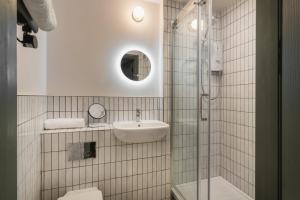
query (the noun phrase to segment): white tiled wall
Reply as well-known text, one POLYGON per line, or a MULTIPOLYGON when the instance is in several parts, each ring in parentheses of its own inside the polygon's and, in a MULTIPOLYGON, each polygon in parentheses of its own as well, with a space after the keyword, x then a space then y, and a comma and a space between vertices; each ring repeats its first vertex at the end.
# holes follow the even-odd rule
POLYGON ((222 132, 221 137, 221 175, 230 182, 253 198, 255 197, 255 50, 256 10, 256 0, 237 0, 232 6, 222 12, 222 37, 224 48, 224 70, 222 82, 221 128, 222 132))
POLYGON ((169 199, 170 189, 170 136, 159 142, 143 144, 125 144, 118 142, 110 130, 86 132, 60 133, 40 135, 43 129, 43 123, 46 118, 79 117, 83 117, 87 121, 88 117, 87 112, 89 106, 93 103, 102 103, 107 110, 107 118, 100 121, 109 123, 120 120, 135 120, 136 110, 137 108, 141 109, 141 119, 163 119, 162 105, 163 101, 162 98, 150 97, 81 97, 69 96, 65 97, 41 96, 18 96, 18 200, 40 200, 42 195, 42 199, 56 199, 59 195, 63 195, 66 191, 91 186, 97 186, 104 191, 105 199, 116 199, 120 198, 137 199, 169 199), (80 141, 86 141, 90 139, 97 141, 97 150, 98 155, 97 159, 92 161, 72 162, 67 162, 65 146, 69 143, 80 141), (69 178, 62 182, 61 173, 68 177, 71 169, 72 175, 72 183, 69 178), (84 179, 82 177, 82 170, 86 171, 84 179), (90 172, 93 174, 91 182, 90 180, 90 172), (59 173, 60 180, 55 179, 58 174, 59 173), (41 137, 43 142, 41 151, 41 137), (43 177, 41 183, 41 170, 43 177))
POLYGON ((47 98, 44 96, 17 96, 18 103, 17 107, 18 111, 17 114, 18 118, 17 127, 17 148, 18 152, 17 157, 17 176, 18 182, 17 186, 18 200, 40 200, 41 178, 41 153, 41 147, 40 134, 43 128, 43 122, 47 116, 47 98))
MULTIPOLYGON (((165 13, 164 47, 165 53, 164 57, 165 65, 165 86, 164 91, 165 95, 164 114, 170 120, 170 102, 173 101, 173 108, 172 151, 172 184, 176 185, 197 180, 197 144, 197 88, 197 32, 191 28, 191 22, 197 18, 197 9, 188 13, 177 25, 176 31, 172 32, 171 24, 186 2, 182 1, 165 1, 164 9, 165 13), (172 82, 172 75, 173 77, 173 85, 172 82)), ((211 137, 211 176, 220 176, 220 98, 211 101, 212 126, 211 137)), ((208 121, 200 121, 199 125, 200 129, 200 141, 199 145, 201 177, 207 178, 208 144, 208 121)), ((221 42, 221 23, 220 16, 217 16, 213 27, 213 40, 221 42)), ((204 90, 201 94, 208 93, 208 65, 202 62, 203 86, 204 90)), ((213 97, 217 96, 220 92, 220 76, 216 75, 212 77, 212 89, 213 97)), ((203 108, 203 114, 207 119, 208 102, 204 97, 203 108)), ((208 54, 203 51, 203 62, 208 54)), ((205 41, 204 35, 206 35, 206 28, 202 34, 205 41)), ((208 17, 203 12, 203 20, 208 17)), ((202 49, 205 49, 207 42, 203 44, 202 49)))
MULTIPOLYGON (((220 107, 221 101, 220 97, 221 89, 221 83, 222 77, 221 73, 213 73, 209 72, 208 57, 208 43, 207 28, 204 28, 200 33, 202 39, 200 41, 201 56, 200 75, 200 83, 199 88, 201 96, 209 93, 209 74, 210 76, 211 87, 210 104, 210 134, 208 134, 209 130, 209 125, 207 120, 202 120, 201 114, 204 118, 208 118, 209 104, 208 97, 202 97, 202 105, 200 105, 199 110, 200 119, 199 123, 200 131, 200 146, 199 150, 200 158, 201 176, 203 179, 207 179, 208 175, 207 165, 208 161, 208 137, 210 137, 210 177, 220 176, 220 158, 221 154, 220 149, 220 137, 221 133, 220 126, 220 107)), ((221 17, 218 15, 214 15, 214 20, 212 24, 212 41, 221 43, 221 17)), ((204 24, 208 23, 207 7, 202 7, 202 12, 206 13, 202 15, 202 19, 204 19, 204 24)), ((204 27, 208 27, 205 24, 204 27)))
MULTIPOLYGON (((217 100, 211 101, 211 131, 210 135, 211 139, 211 175, 216 176, 220 175, 246 193, 251 197, 255 197, 255 166, 255 88, 255 32, 256 0, 236 0, 232 5, 224 10, 220 13, 214 13, 213 40, 222 42, 223 46, 224 68, 223 74, 220 79, 215 75, 211 75, 212 85, 212 96, 218 96, 217 100)), ((164 80, 164 95, 165 99, 164 110, 165 119, 170 120, 170 108, 172 85, 171 78, 173 74, 179 74, 180 78, 184 72, 176 69, 172 71, 171 64, 179 63, 177 59, 181 59, 190 54, 187 52, 192 51, 192 46, 186 50, 190 40, 193 40, 192 36, 187 35, 189 26, 187 24, 179 34, 181 43, 175 44, 177 51, 175 55, 176 59, 172 60, 171 56, 172 52, 171 22, 177 15, 179 11, 183 7, 184 3, 180 0, 164 1, 164 16, 165 20, 164 39, 164 65, 165 69, 164 80)), ((193 180, 185 170, 183 165, 176 167, 178 162, 189 155, 186 150, 177 148, 177 144, 185 144, 190 147, 188 141, 184 138, 185 134, 174 135, 173 130, 172 141, 172 164, 175 164, 172 169, 172 184, 178 184, 193 180)), ((207 167, 207 132, 207 122, 201 122, 200 125, 202 131, 200 147, 201 163, 207 167)), ((187 89, 188 85, 181 77, 172 87, 180 88, 180 80, 183 84, 182 89, 186 86, 185 92, 190 91, 187 89)), ((184 114, 184 109, 179 109, 175 116, 184 114)), ((173 124, 176 131, 179 128, 183 134, 184 128, 173 124)), ((190 129, 185 132, 193 135, 193 130, 190 129)), ((204 102, 204 107, 207 108, 207 102, 204 102)), ((178 106, 182 108, 183 101, 178 106)), ((204 109, 204 114, 207 114, 207 109, 204 109)), ((203 167, 203 172, 208 170, 203 167)), ((184 102, 190 106, 191 103, 184 102)))
POLYGON ((163 13, 164 23, 163 44, 163 66, 164 70, 163 79, 163 90, 164 102, 163 106, 164 112, 164 121, 167 122, 171 122, 171 99, 172 95, 171 91, 172 87, 172 59, 171 52, 170 52, 172 48, 172 22, 175 18, 175 17, 183 6, 185 5, 179 1, 169 0, 164 0, 163 3, 163 13))
MULTIPOLYGON (((100 120, 99 122, 104 122, 111 123, 115 121, 131 120, 135 120, 136 116, 136 109, 141 109, 141 119, 147 120, 148 119, 156 119, 158 120, 163 118, 163 113, 162 109, 163 103, 163 99, 158 97, 113 97, 91 96, 48 96, 48 118, 84 118, 86 122, 88 122, 88 107, 94 103, 100 103, 105 107, 106 111, 106 117, 100 120)), ((91 118, 89 118, 89 122, 96 122, 98 121, 91 118)))
MULTIPOLYGON (((111 130, 94 130, 94 131, 47 133, 42 135, 42 197, 43 200, 56 200, 57 197, 64 195, 67 191, 72 190, 95 186, 102 190, 106 199, 169 199, 170 191, 170 136, 168 135, 163 141, 150 143, 138 144, 128 144, 122 143, 116 139, 111 130), (69 162, 67 155, 66 146, 71 143, 80 142, 84 141, 95 141, 97 144, 97 158, 86 160, 69 162)), ((135 120, 136 112, 137 108, 141 109, 141 120, 154 119, 161 120, 163 116, 162 107, 162 98, 152 97, 81 97, 75 96, 59 97, 48 96, 48 118, 77 117, 82 117, 88 119, 88 109, 91 104, 96 103, 102 104, 106 108, 107 114, 107 118, 100 121, 109 123, 120 120, 135 120)))
POLYGON ((191 84, 183 86, 183 82, 187 83, 183 77, 193 76, 193 66, 190 70, 180 71, 180 64, 181 60, 173 60, 172 52, 177 55, 180 55, 180 50, 185 51, 192 59, 192 55, 188 54, 187 52, 189 48, 188 43, 192 49, 193 43, 192 36, 187 34, 189 33, 177 31, 181 33, 175 38, 173 34, 172 23, 186 2, 170 0, 164 0, 164 121, 171 123, 171 110, 173 109, 175 121, 171 124, 172 128, 172 180, 172 184, 174 185, 194 180, 195 179, 197 163, 196 155, 196 145, 197 145, 195 133, 196 133, 196 125, 193 116, 195 117, 195 94, 191 79, 191 84), (174 61, 177 61, 177 76, 174 76, 178 84, 178 86, 172 95, 172 88, 176 86, 172 84, 173 73, 174 69, 172 67, 174 61), (185 48, 179 48, 173 49, 175 39, 177 45, 185 43, 185 48), (185 33, 186 39, 190 36, 190 43, 186 40, 180 40, 180 36, 184 36, 185 33), (182 95, 182 90, 185 90, 186 96, 182 95), (189 104, 183 104, 183 102, 189 102, 189 104), (171 103, 173 100, 173 107, 171 103))
POLYGON ((139 199, 159 200, 164 199, 169 199, 170 193, 170 161, 170 155, 166 137, 163 141, 140 144, 125 144, 116 139, 111 129, 101 130, 52 133, 47 133, 42 135, 43 146, 42 151, 43 168, 42 169, 42 200, 56 200, 58 196, 64 195, 67 191, 85 188, 94 186, 99 188, 103 193, 105 200, 110 199, 126 199, 130 200, 139 199), (94 159, 90 159, 78 161, 68 161, 68 156, 67 145, 79 142, 92 142, 96 142, 97 152, 97 157, 94 159))

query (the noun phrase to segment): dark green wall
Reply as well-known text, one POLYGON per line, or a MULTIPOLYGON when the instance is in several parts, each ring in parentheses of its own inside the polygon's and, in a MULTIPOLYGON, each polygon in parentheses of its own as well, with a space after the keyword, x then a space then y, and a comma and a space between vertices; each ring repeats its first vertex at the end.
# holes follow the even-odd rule
POLYGON ((295 200, 300 199, 300 121, 300 0, 283 0, 283 15, 282 48, 282 156, 283 160, 282 165, 282 194, 283 200, 295 200))
POLYGON ((278 196, 280 195, 280 182, 279 165, 280 159, 279 155, 280 145, 280 97, 280 69, 279 32, 280 28, 279 23, 279 0, 257 0, 257 28, 256 63, 256 187, 256 200, 279 200, 278 196))
POLYGON ((17 141, 17 117, 16 111, 17 107, 16 96, 16 0, 0 0, 0 200, 17 200, 17 147, 16 145, 17 141))
POLYGON ((257 0, 257 82, 256 132, 256 200, 295 200, 300 199, 300 186, 299 182, 300 178, 300 0, 257 0))

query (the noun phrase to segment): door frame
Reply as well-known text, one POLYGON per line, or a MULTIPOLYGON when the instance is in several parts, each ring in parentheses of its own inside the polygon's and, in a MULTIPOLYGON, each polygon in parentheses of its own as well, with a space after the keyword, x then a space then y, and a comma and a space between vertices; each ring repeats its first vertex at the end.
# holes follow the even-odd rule
POLYGON ((282 192, 282 176, 281 171, 282 155, 282 128, 281 87, 282 83, 281 72, 281 38, 282 4, 281 0, 256 0, 257 9, 256 7, 257 13, 256 22, 257 26, 256 35, 256 161, 255 182, 256 200, 281 200, 282 192))
POLYGON ((0 199, 17 200, 17 100, 16 96, 17 90, 17 78, 16 74, 17 70, 16 43, 16 21, 17 15, 16 8, 16 0, 0 0, 0 139, 0 199))

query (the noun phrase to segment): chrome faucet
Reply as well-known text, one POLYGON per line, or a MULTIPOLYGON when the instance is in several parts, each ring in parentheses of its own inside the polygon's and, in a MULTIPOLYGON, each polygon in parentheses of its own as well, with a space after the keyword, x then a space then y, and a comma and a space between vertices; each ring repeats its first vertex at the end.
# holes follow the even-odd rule
POLYGON ((141 120, 141 110, 140 109, 136 109, 136 122, 140 122, 141 120))

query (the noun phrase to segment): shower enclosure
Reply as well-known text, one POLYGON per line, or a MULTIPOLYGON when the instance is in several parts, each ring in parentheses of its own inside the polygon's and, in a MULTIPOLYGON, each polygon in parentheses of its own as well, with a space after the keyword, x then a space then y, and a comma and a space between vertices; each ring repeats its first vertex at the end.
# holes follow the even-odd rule
POLYGON ((213 0, 192 1, 187 3, 180 11, 172 24, 172 49, 170 53, 172 64, 172 109, 171 113, 172 117, 171 127, 172 135, 172 193, 174 198, 180 200, 246 200, 251 198, 232 184, 227 181, 220 176, 221 138, 221 128, 220 120, 221 116, 220 111, 222 107, 221 97, 221 93, 223 73, 223 41, 221 37, 221 14, 217 14, 213 13, 213 0))
POLYGON ((182 10, 177 17, 173 24, 172 43, 173 41, 172 60, 173 71, 172 92, 172 143, 173 163, 172 174, 174 187, 174 191, 186 199, 209 199, 209 193, 210 181, 209 176, 210 172, 209 159, 210 150, 209 146, 210 141, 209 133, 211 124, 210 107, 212 102, 208 100, 211 95, 210 73, 207 73, 210 66, 210 62, 209 58, 210 54, 210 33, 209 2, 203 2, 196 3, 191 0, 182 10))

